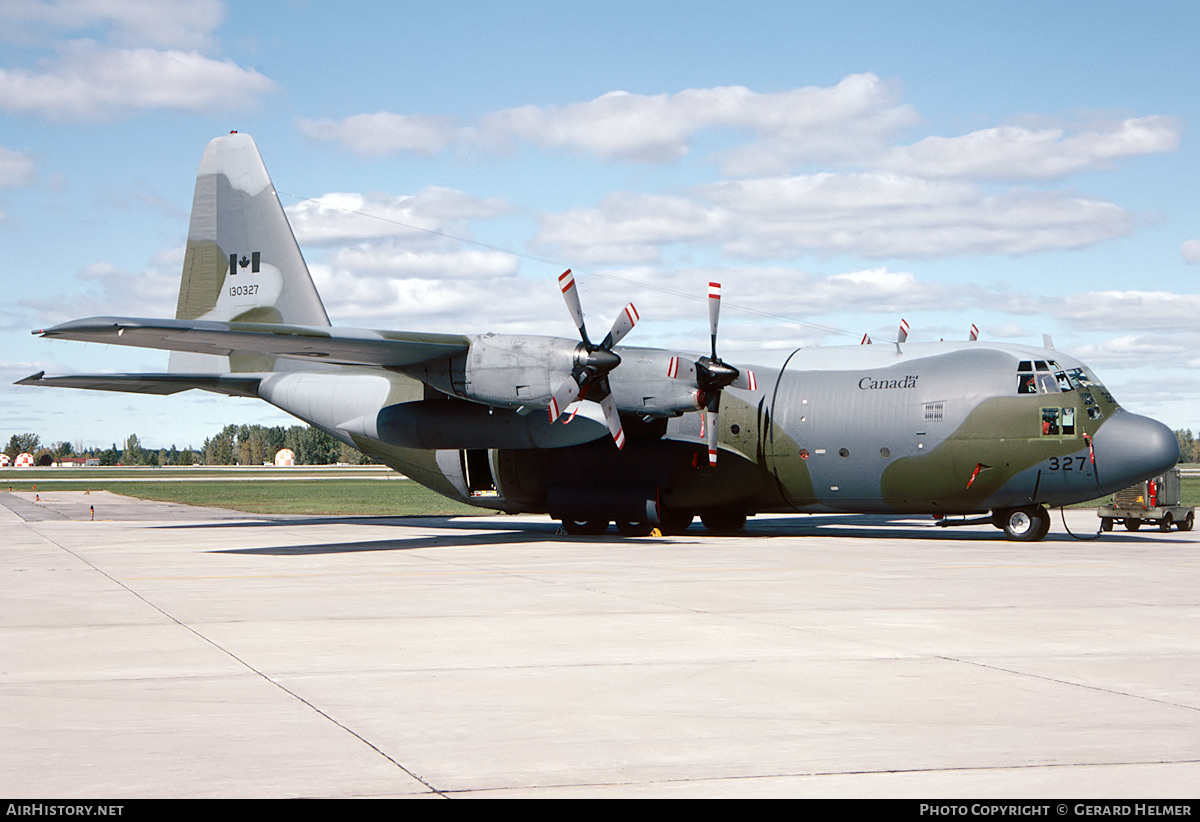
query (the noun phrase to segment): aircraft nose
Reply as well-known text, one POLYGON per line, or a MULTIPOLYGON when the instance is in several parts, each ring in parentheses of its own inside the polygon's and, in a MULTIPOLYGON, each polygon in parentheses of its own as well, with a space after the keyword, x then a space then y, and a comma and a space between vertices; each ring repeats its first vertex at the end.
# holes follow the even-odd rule
POLYGON ((1098 429, 1093 439, 1097 469, 1102 482, 1119 488, 1162 473, 1176 465, 1180 454, 1177 436, 1167 426, 1153 419, 1119 410, 1098 429))

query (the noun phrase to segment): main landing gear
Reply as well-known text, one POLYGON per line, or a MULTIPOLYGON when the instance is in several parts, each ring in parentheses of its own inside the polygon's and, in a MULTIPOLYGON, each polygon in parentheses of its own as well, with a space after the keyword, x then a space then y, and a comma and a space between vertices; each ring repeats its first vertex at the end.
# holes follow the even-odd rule
MULTIPOLYGON (((649 536, 656 528, 664 535, 681 534, 689 528, 695 516, 689 512, 669 510, 660 513, 660 523, 616 521, 618 532, 627 537, 649 536)), ((718 535, 732 535, 742 531, 747 520, 745 512, 729 510, 712 510, 700 512, 700 518, 708 532, 718 535)), ((579 519, 565 518, 560 521, 567 534, 588 536, 600 535, 607 531, 611 521, 604 519, 579 519)))

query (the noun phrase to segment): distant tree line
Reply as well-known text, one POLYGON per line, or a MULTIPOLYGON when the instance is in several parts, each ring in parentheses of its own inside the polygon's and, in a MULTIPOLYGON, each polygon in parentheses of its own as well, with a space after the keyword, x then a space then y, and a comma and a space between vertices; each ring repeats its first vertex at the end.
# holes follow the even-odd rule
POLYGON ((119 446, 115 443, 109 448, 87 448, 65 441, 42 445, 39 435, 31 433, 13 434, 3 451, 11 460, 21 453, 31 453, 38 465, 50 465, 68 457, 96 459, 104 466, 127 465, 133 466, 224 465, 259 465, 273 462, 276 452, 285 448, 294 452, 296 464, 307 465, 371 463, 369 458, 322 431, 310 426, 266 426, 256 425, 227 425, 197 449, 190 446, 182 449, 175 447, 155 449, 143 447, 137 434, 132 434, 119 446))
POLYGON ((1193 437, 1193 432, 1189 429, 1181 429, 1175 431, 1180 447, 1181 454, 1180 461, 1184 463, 1191 463, 1200 462, 1200 442, 1193 437))

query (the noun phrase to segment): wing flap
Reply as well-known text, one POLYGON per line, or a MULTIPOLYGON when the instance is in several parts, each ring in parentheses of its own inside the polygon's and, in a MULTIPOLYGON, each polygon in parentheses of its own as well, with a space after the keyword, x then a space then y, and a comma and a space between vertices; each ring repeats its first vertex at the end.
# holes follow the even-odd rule
POLYGON ((192 389, 200 389, 231 396, 258 397, 257 390, 260 380, 260 376, 166 373, 87 374, 46 377, 44 372, 39 372, 14 383, 20 385, 85 389, 160 395, 169 395, 192 389))
POLYGON ((237 322, 198 321, 112 317, 94 317, 65 323, 32 332, 43 337, 226 356, 233 354, 255 354, 301 360, 316 360, 338 364, 386 367, 405 367, 441 359, 466 351, 470 340, 461 335, 237 322))

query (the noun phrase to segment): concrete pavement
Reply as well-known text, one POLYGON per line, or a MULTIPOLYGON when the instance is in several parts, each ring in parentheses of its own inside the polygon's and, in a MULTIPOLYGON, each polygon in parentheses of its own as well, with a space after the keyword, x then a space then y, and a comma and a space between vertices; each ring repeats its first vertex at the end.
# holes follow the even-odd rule
MULTIPOLYGON (((1194 797, 1200 784, 1200 550, 1192 533, 1114 532, 1086 543, 1067 536, 1057 511, 1048 540, 1031 545, 1003 541, 992 528, 936 529, 926 520, 826 516, 753 518, 745 537, 711 537, 699 528, 672 538, 567 537, 541 517, 400 518, 260 517, 92 493, 0 494, 0 797, 865 797, 1194 797)), ((1068 511, 1072 531, 1092 535, 1099 525, 1092 511, 1068 511)))

